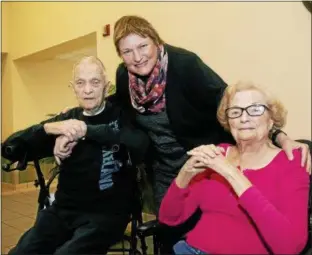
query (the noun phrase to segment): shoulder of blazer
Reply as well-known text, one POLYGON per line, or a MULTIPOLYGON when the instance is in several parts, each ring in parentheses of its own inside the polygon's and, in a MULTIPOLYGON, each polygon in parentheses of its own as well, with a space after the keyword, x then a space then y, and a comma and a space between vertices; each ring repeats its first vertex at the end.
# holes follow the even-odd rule
POLYGON ((129 86, 128 76, 128 72, 126 68, 122 62, 118 67, 116 73, 116 93, 118 94, 119 100, 123 101, 124 104, 129 99, 130 101, 129 94, 129 90, 128 86, 129 86))
MULTIPOLYGON (((168 53, 168 62, 167 85, 166 91, 168 98, 175 97, 173 98, 182 96, 185 99, 189 99, 189 88, 193 83, 192 77, 194 76, 194 67, 198 65, 198 61, 199 57, 194 53, 185 49, 165 44, 165 48, 168 53)), ((168 108, 174 107, 171 104, 171 103, 167 104, 168 108)))
POLYGON ((128 84, 128 71, 124 64, 122 62, 118 67, 116 73, 116 85, 125 86, 124 84, 128 84))
POLYGON ((173 69, 177 74, 177 72, 182 74, 185 73, 185 68, 187 68, 192 67, 193 63, 197 61, 199 59, 198 55, 193 52, 189 51, 185 49, 166 44, 165 45, 165 49, 167 50, 168 54, 168 65, 169 65, 168 69, 173 69))
POLYGON ((122 62, 118 67, 116 73, 116 83, 117 89, 121 89, 127 85, 128 85, 128 72, 126 68, 122 62))
POLYGON ((124 64, 122 63, 120 63, 117 69, 116 75, 117 77, 115 78, 119 77, 126 76, 124 75, 128 76, 128 72, 124 64))

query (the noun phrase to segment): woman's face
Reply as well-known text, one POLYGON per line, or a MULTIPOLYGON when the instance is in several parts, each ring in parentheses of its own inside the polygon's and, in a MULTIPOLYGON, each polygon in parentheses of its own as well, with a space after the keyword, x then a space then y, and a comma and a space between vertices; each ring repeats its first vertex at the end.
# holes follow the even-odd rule
POLYGON ((142 37, 136 34, 129 34, 129 35, 121 39, 118 44, 120 55, 124 62, 127 68, 131 73, 142 76, 148 76, 151 72, 155 65, 157 61, 158 53, 158 48, 150 37, 142 37))
POLYGON ((244 141, 256 141, 267 140, 269 132, 273 125, 273 122, 268 111, 266 102, 265 97, 262 93, 256 90, 247 90, 245 91, 237 92, 234 96, 230 103, 229 107, 227 111, 227 115, 230 127, 231 132, 234 138, 238 143, 244 141), (239 108, 246 108, 243 111, 239 108))

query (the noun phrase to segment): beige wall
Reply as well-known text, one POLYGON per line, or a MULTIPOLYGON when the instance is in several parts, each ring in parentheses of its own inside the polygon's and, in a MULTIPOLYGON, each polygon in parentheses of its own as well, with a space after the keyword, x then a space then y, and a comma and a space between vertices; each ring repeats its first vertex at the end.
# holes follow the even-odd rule
POLYGON ((2 24, 1 31, 2 35, 1 40, 1 96, 1 107, 2 105, 1 114, 1 138, 4 139, 12 132, 13 128, 13 119, 12 112, 13 114, 12 94, 11 75, 10 70, 12 60, 10 54, 8 54, 9 50, 9 37, 10 39, 9 31, 9 27, 10 3, 1 3, 1 20, 2 24))
MULTIPOLYGON (((172 3, 140 3, 124 2, 120 3, 104 2, 62 2, 13 2, 11 6, 9 18, 11 34, 10 41, 10 54, 16 59, 95 31, 97 32, 97 47, 98 55, 106 64, 110 78, 114 81, 115 69, 120 61, 113 46, 112 37, 104 38, 100 35, 102 26, 108 23, 112 25, 121 16, 127 14, 137 14, 148 18, 166 42, 175 45, 187 48, 196 52, 230 84, 240 79, 248 79, 267 86, 280 97, 290 111, 286 130, 292 138, 311 138, 311 14, 306 10, 301 2, 275 3, 264 2, 226 3, 219 2, 193 3, 188 2, 172 3)), ((30 110, 34 107, 34 96, 24 83, 14 64, 12 62, 12 77, 14 105, 13 104, 14 129, 18 129, 29 124, 23 117, 22 110, 30 110)), ((36 111, 36 116, 30 119, 38 119, 40 114, 36 111)))
POLYGON ((1 112, 1 138, 4 139, 8 137, 12 132, 13 128, 13 109, 12 92, 11 75, 10 70, 10 66, 9 62, 11 61, 9 55, 5 53, 1 53, 1 65, 2 63, 1 70, 1 107, 2 105, 1 112))
MULTIPOLYGON (((75 106, 77 103, 73 92, 70 86, 69 87, 72 73, 72 67, 75 62, 74 61, 58 60, 49 60, 47 61, 34 62, 30 61, 20 61, 16 64, 19 77, 24 87, 24 92, 29 98, 30 104, 28 104, 31 114, 27 114, 27 122, 32 123, 36 123, 48 118, 46 114, 57 113, 68 106, 75 106)), ((19 125, 23 125, 23 123, 19 123, 19 125)))
POLYGON ((1 34, 2 32, 1 41, 2 45, 0 46, 2 47, 1 52, 9 52, 9 16, 11 12, 10 11, 10 4, 12 3, 5 3, 1 2, 1 23, 2 21, 1 34))

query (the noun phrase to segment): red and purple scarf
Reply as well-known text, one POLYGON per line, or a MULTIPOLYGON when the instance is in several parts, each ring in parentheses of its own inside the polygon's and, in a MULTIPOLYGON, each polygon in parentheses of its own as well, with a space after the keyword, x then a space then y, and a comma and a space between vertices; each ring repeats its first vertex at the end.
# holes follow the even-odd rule
POLYGON ((129 88, 132 105, 135 109, 141 113, 158 113, 163 111, 165 107, 165 90, 167 74, 168 60, 168 56, 167 52, 165 52, 163 47, 160 47, 157 61, 146 83, 141 79, 128 71, 129 79, 129 88))

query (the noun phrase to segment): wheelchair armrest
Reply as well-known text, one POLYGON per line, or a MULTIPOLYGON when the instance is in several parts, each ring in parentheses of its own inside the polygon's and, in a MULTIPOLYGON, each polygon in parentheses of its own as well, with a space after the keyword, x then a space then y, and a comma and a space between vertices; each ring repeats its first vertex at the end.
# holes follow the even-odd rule
POLYGON ((159 225, 159 224, 158 220, 153 220, 144 223, 138 226, 137 232, 138 230, 138 235, 142 237, 152 236, 153 235, 157 232, 159 225))

